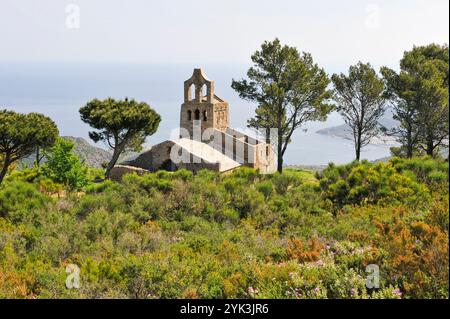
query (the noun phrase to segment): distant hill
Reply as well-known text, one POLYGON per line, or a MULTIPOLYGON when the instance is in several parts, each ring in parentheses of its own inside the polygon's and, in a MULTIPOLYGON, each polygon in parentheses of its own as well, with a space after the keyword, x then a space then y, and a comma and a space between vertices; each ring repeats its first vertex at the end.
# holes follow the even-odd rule
POLYGON ((71 141, 75 143, 74 153, 78 156, 89 166, 95 168, 102 168, 102 163, 109 162, 111 159, 112 154, 108 151, 98 147, 92 145, 83 138, 79 137, 66 136, 62 138, 64 138, 71 141))
MULTIPOLYGON (((351 133, 350 127, 346 124, 342 124, 342 125, 326 128, 316 131, 316 133, 350 140, 353 140, 352 131, 351 133)), ((386 116, 381 119, 380 122, 382 125, 389 129, 397 125, 397 121, 391 118, 393 117, 386 116)), ((386 136, 383 136, 379 138, 384 141, 388 141, 393 138, 390 138, 386 136)))
MULTIPOLYGON (((111 159, 111 153, 108 151, 98 147, 92 145, 83 138, 80 137, 64 136, 62 137, 75 143, 74 153, 82 159, 89 167, 98 168, 102 168, 102 163, 107 162, 111 159)), ((31 166, 35 160, 35 156, 31 155, 21 161, 22 165, 27 166, 31 166)), ((42 161, 45 162, 45 157, 42 161)))

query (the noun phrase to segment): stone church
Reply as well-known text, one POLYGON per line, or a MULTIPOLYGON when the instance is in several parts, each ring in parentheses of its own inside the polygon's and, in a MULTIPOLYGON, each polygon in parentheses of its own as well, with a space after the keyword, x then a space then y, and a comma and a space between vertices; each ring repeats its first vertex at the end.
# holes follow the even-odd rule
POLYGON ((207 78, 202 69, 194 69, 193 75, 184 82, 184 101, 181 106, 180 115, 180 131, 179 138, 165 141, 152 147, 132 159, 115 166, 112 172, 112 176, 119 177, 125 173, 131 171, 143 172, 148 171, 165 170, 172 171, 182 168, 196 172, 201 169, 209 169, 220 172, 229 172, 243 165, 257 169, 262 173, 270 173, 276 171, 276 165, 273 147, 263 139, 252 137, 230 127, 229 122, 229 103, 217 96, 214 91, 214 82, 207 78))

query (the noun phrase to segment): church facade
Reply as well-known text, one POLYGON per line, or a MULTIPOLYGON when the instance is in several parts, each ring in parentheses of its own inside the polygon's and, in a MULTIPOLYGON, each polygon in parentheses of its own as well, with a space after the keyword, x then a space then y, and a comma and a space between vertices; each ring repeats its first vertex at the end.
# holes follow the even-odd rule
POLYGON ((276 171, 276 165, 273 147, 263 139, 253 137, 234 129, 229 126, 229 103, 216 95, 214 91, 214 82, 207 78, 202 69, 194 69, 192 76, 184 82, 184 101, 181 106, 180 113, 180 131, 179 138, 166 141, 153 146, 133 159, 124 162, 112 169, 112 175, 121 175, 129 169, 136 168, 139 172, 146 171, 167 170, 172 171, 183 168, 196 172, 202 169, 209 169, 220 172, 229 172, 243 165, 257 169, 262 173, 270 173, 276 171))

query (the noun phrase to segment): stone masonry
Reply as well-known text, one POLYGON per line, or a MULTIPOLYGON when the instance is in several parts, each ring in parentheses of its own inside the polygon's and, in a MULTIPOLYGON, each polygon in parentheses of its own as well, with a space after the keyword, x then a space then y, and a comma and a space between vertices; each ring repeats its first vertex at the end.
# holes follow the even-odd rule
POLYGON ((184 82, 184 101, 181 106, 180 115, 180 138, 163 142, 140 154, 133 159, 125 161, 117 166, 123 172, 123 166, 134 167, 148 171, 154 171, 162 169, 172 171, 183 168, 196 172, 201 169, 209 169, 221 172, 231 171, 242 165, 248 166, 259 170, 263 173, 270 173, 275 171, 276 165, 273 147, 263 140, 248 135, 229 127, 229 104, 214 93, 214 82, 207 78, 202 69, 194 69, 193 75, 184 82))

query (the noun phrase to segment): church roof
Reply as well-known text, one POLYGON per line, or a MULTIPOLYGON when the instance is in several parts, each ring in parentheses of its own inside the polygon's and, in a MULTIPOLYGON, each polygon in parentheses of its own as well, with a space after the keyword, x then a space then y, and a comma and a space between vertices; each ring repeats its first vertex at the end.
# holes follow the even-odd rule
POLYGON ((224 100, 215 94, 214 95, 214 101, 220 102, 224 102, 224 100))
MULTIPOLYGON (((216 102, 225 102, 224 100, 215 94, 214 93, 213 100, 214 104, 216 102)), ((207 96, 205 95, 201 96, 204 98, 201 100, 205 101, 207 100, 207 96)))

